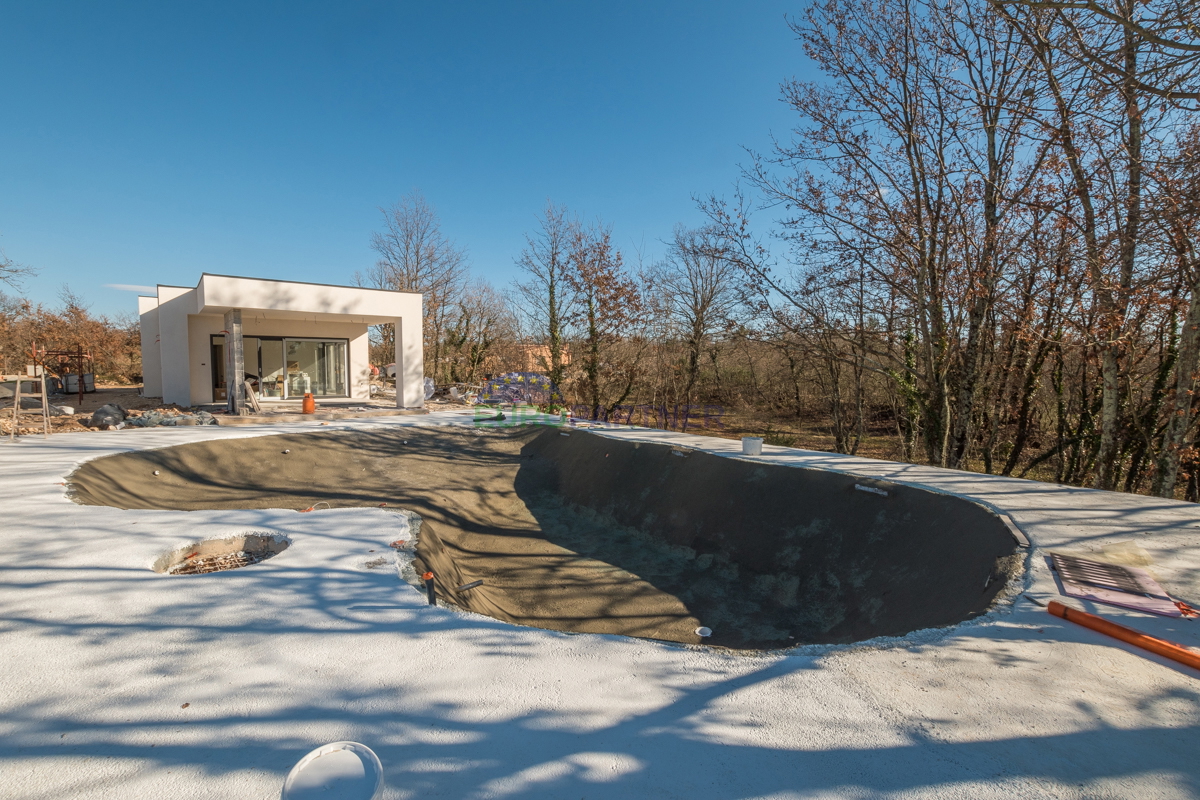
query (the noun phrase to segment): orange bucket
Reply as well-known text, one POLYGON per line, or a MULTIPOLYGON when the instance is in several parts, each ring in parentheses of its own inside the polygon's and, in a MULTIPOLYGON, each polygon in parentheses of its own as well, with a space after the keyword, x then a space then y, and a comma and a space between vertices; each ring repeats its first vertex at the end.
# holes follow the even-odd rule
POLYGON ((316 406, 315 405, 315 401, 312 393, 305 393, 302 402, 302 414, 311 414, 315 413, 316 406))

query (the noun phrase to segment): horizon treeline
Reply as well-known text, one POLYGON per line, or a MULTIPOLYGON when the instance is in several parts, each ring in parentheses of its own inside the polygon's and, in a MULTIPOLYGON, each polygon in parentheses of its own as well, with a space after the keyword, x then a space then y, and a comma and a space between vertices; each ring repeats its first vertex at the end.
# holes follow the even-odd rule
POLYGON ((1083 3, 820 0, 787 23, 822 79, 782 83, 782 98, 795 112, 795 127, 767 153, 753 153, 734 194, 696 197, 706 223, 674 231, 660 263, 629 263, 603 224, 586 224, 566 209, 549 203, 517 262, 523 277, 503 292, 466 278, 465 256, 444 238, 421 256, 404 220, 419 210, 438 227, 424 200, 412 195, 388 212, 389 228, 376 242, 381 259, 371 285, 427 285, 427 370, 439 382, 470 382, 533 360, 575 405, 602 419, 633 403, 667 407, 717 404, 802 420, 827 430, 836 450, 854 454, 869 437, 888 436, 899 460, 1195 500, 1200 496, 1195 387, 1200 358, 1200 259, 1196 246, 1200 209, 1200 41, 1195 0, 1083 3), (417 263, 427 270, 426 284, 396 279, 417 263))

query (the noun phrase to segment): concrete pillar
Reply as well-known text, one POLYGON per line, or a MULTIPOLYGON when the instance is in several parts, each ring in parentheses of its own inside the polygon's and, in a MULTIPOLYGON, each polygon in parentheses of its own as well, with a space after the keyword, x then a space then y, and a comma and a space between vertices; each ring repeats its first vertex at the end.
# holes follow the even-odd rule
POLYGON ((224 313, 225 344, 224 348, 225 358, 225 372, 227 395, 227 406, 229 414, 242 415, 247 414, 244 381, 245 369, 241 309, 232 309, 224 313))
POLYGON ((402 408, 424 408, 424 382, 422 329, 420 317, 414 320, 395 319, 396 406, 402 408))

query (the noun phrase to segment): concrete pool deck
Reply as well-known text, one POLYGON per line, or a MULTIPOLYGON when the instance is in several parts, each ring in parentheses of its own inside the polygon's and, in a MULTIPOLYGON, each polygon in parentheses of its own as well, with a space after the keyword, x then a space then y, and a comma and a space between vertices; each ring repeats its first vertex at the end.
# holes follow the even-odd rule
MULTIPOLYGON (((895 639, 749 655, 611 636, 544 631, 426 605, 423 596, 397 579, 386 544, 407 534, 406 518, 374 508, 308 513, 280 510, 174 512, 78 506, 66 497, 62 481, 82 461, 108 454, 209 439, 377 427, 473 424, 471 415, 449 412, 425 416, 236 428, 187 428, 32 437, 0 447, 0 653, 0 796, 20 798, 278 797, 284 777, 298 758, 322 743, 348 738, 372 746, 384 764, 387 797, 508 798, 766 798, 907 797, 1200 798, 1200 674, 1049 615, 1022 597, 970 622, 895 639), (182 543, 253 530, 282 533, 294 546, 254 567, 206 576, 164 577, 149 570, 155 557, 182 543)), ((1025 592, 1044 601, 1058 593, 1044 557, 1047 550, 1145 552, 1165 589, 1187 602, 1200 602, 1200 508, 1191 504, 767 446, 761 460, 829 469, 955 493, 1009 514, 1031 542, 1025 592)), ((1200 648, 1200 622, 1161 618, 1068 600, 1127 626, 1200 648)), ((738 442, 647 430, 614 430, 605 434, 741 457, 738 442)))

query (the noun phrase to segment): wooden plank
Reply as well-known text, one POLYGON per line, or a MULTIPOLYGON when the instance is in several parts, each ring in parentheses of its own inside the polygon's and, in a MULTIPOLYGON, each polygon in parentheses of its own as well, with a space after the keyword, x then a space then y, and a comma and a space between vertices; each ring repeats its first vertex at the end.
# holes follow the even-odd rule
POLYGON ((260 404, 251 384, 248 380, 243 380, 245 395, 250 405, 256 413, 261 413, 262 411, 260 404))
POLYGON ((12 429, 10 435, 10 441, 15 441, 19 424, 19 414, 21 395, 22 380, 19 376, 15 384, 14 396, 14 402, 12 420, 12 429))
POLYGON ((41 397, 43 421, 43 432, 44 438, 48 438, 50 434, 49 406, 47 393, 45 373, 45 369, 39 369, 41 384, 41 397))

